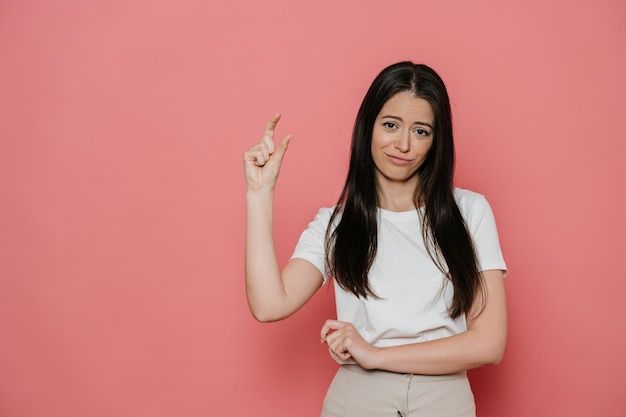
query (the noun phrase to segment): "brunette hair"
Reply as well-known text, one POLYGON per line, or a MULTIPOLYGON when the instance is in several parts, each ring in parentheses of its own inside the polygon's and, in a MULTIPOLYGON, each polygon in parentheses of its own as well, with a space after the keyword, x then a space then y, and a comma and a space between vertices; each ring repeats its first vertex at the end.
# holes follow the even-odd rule
POLYGON ((349 170, 345 184, 329 224, 334 224, 338 220, 336 228, 328 228, 326 239, 326 265, 340 287, 358 297, 376 297, 368 282, 368 274, 377 252, 378 220, 378 203, 375 167, 371 151, 372 134, 375 121, 384 104, 392 97, 401 92, 407 91, 430 102, 434 116, 433 144, 426 158, 417 171, 418 183, 414 196, 415 207, 425 207, 420 216, 424 241, 430 257, 453 285, 454 297, 448 311, 452 319, 469 312, 477 295, 484 291, 481 275, 478 270, 477 259, 472 239, 453 195, 454 149, 450 103, 445 85, 437 73, 428 66, 409 62, 400 62, 384 69, 372 83, 364 98, 357 115, 353 132, 349 170))

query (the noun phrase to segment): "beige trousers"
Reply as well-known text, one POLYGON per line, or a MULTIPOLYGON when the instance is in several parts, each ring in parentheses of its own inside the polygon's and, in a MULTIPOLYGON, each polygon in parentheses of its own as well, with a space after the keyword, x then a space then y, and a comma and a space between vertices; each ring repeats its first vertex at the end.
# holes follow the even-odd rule
POLYGON ((339 369, 330 386, 324 401, 321 417, 475 417, 475 406, 473 394, 465 372, 449 375, 434 376, 392 373, 384 371, 368 371, 357 365, 343 365, 339 369))

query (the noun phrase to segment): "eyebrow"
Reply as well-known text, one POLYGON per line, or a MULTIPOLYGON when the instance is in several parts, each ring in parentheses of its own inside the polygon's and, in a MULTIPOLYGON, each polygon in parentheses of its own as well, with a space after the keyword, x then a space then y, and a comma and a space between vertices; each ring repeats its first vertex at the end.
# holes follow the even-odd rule
MULTIPOLYGON (((397 120, 401 122, 405 122, 404 121, 401 117, 392 115, 386 115, 381 117, 383 119, 390 119, 397 120)), ((430 124, 426 122, 417 121, 412 124, 414 125, 421 125, 429 127, 429 128, 434 130, 434 127, 430 124)))

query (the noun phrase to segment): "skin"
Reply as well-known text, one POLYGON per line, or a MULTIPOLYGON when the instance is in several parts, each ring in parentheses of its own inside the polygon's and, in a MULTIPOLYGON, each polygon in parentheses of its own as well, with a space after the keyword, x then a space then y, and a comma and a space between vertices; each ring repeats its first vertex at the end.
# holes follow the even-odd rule
MULTIPOLYGON (((286 318, 303 306, 322 285, 323 277, 317 268, 304 259, 292 259, 281 270, 276 259, 273 235, 273 194, 280 167, 292 137, 287 134, 274 146, 274 133, 280 116, 277 112, 268 122, 262 140, 242 154, 247 185, 246 204, 247 208, 246 239, 246 289, 249 306, 254 317, 261 322, 277 321, 286 318)), ((365 341, 351 323, 329 319, 324 323, 320 332, 320 341, 328 346, 331 355, 344 360, 352 359, 366 369, 379 369, 402 373, 427 374, 431 375, 452 373, 500 362, 504 351, 507 329, 505 293, 502 270, 482 271, 486 289, 484 298, 474 304, 485 308, 467 314, 468 331, 438 340, 385 348, 375 347, 365 341)), ((414 210, 413 193, 417 181, 416 172, 432 145, 434 117, 429 102, 402 91, 387 101, 376 119, 372 140, 372 154, 376 167, 377 183, 381 207, 393 211, 414 210)))
POLYGON ((424 99, 416 97, 411 92, 405 91, 392 96, 383 106, 375 121, 372 134, 371 149, 372 155, 376 169, 376 179, 378 191, 379 203, 382 208, 394 211, 406 211, 414 209, 413 192, 416 188, 418 179, 416 172, 426 158, 433 142, 433 135, 434 115, 430 104, 424 99))
POLYGON ((300 308, 322 286, 323 278, 318 269, 308 262, 301 259, 290 260, 281 271, 277 263, 273 235, 273 194, 282 161, 292 136, 287 134, 274 147, 274 132, 281 114, 276 113, 266 124, 265 132, 260 142, 245 152, 243 156, 245 177, 247 185, 246 204, 246 253, 245 257, 247 298, 251 312, 256 319, 262 322, 276 321, 288 317, 300 308))

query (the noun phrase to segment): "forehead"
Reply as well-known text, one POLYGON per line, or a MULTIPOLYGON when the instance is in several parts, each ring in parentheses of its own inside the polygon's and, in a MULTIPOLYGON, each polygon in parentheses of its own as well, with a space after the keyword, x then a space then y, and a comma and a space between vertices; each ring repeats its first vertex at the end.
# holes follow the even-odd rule
POLYGON ((398 93, 393 96, 384 104, 379 113, 378 117, 392 116, 401 118, 404 122, 411 123, 419 121, 428 123, 432 125, 434 122, 434 115, 432 107, 428 101, 422 98, 416 96, 412 93, 408 91, 404 91, 398 93))

